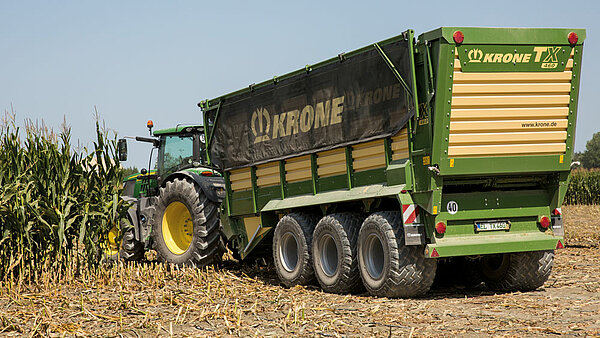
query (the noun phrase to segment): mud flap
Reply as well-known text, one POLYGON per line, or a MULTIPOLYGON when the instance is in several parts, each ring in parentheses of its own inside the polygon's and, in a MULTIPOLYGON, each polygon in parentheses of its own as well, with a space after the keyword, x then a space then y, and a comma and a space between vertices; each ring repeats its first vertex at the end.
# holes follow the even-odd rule
POLYGON ((411 224, 404 224, 405 245, 409 246, 412 245, 425 245, 425 229, 424 224, 419 224, 413 223, 411 224))
POLYGON ((421 245, 425 244, 425 229, 424 224, 420 223, 419 207, 415 204, 402 204, 403 222, 405 242, 405 245, 409 246, 412 245, 421 245))
POLYGON ((552 215, 551 218, 553 235, 556 236, 564 236, 564 229, 562 215, 552 215))

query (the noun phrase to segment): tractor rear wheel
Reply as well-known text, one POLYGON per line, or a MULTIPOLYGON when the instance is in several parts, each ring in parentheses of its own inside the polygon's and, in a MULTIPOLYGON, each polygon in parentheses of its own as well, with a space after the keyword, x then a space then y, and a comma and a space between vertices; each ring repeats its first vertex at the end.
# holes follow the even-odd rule
POLYGON ((397 211, 386 211, 372 214, 364 221, 359 232, 358 245, 358 257, 361 278, 370 295, 386 297, 411 297, 423 295, 429 290, 434 280, 437 264, 436 260, 424 258, 424 245, 412 246, 405 246, 404 231, 402 223, 402 213, 397 211))
POLYGON ((160 190, 159 196, 151 222, 153 242, 159 261, 179 265, 202 267, 219 262, 223 254, 223 247, 221 240, 220 222, 218 211, 218 205, 207 198, 200 187, 190 180, 177 178, 168 182, 160 190))

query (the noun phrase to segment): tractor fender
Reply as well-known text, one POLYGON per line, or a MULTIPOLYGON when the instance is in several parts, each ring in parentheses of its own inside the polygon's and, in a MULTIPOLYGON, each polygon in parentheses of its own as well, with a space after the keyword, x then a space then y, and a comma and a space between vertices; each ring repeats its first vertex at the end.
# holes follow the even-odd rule
POLYGON ((202 190, 208 199, 216 203, 220 203, 224 200, 225 196, 225 183, 223 177, 219 177, 211 176, 213 177, 202 176, 190 171, 179 171, 169 175, 162 181, 161 186, 165 186, 167 182, 172 180, 176 178, 188 178, 194 181, 202 190))

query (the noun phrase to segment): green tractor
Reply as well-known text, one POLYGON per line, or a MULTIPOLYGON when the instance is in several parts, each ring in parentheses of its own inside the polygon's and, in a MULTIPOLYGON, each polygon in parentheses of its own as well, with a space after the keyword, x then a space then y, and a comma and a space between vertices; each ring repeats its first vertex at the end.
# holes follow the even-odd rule
MULTIPOLYGON (((200 125, 186 125, 152 132, 153 122, 148 120, 148 127, 152 137, 127 137, 139 141, 153 144, 149 165, 150 169, 153 150, 158 149, 158 162, 155 170, 149 171, 143 168, 139 174, 131 175, 125 179, 122 198, 131 203, 127 219, 121 223, 121 229, 114 229, 109 233, 106 254, 110 259, 116 260, 133 261, 141 259, 148 248, 156 250, 158 260, 167 263, 200 267, 212 264, 220 260, 224 250, 221 226, 219 218, 219 206, 225 195, 225 185, 222 175, 213 167, 207 165, 204 134, 204 127, 200 125)), ((119 139, 118 144, 119 161, 127 160, 127 139, 119 139)))

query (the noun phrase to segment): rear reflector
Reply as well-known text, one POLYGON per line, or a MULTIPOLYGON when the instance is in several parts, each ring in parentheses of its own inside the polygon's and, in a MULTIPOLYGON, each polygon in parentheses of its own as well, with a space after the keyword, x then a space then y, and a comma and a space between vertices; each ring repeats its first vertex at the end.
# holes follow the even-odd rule
POLYGON ((540 216, 539 219, 539 223, 541 227, 547 229, 550 225, 550 218, 546 216, 540 216))
POLYGON ((444 234, 446 231, 446 225, 445 223, 440 221, 436 224, 435 229, 438 234, 444 234))
POLYGON ((439 254, 435 248, 434 248, 431 254, 431 257, 439 257, 439 254))
POLYGON ((570 32, 568 35, 568 41, 573 47, 578 41, 578 35, 574 32, 570 32))
POLYGON ((556 249, 563 249, 564 247, 564 246, 561 241, 562 240, 559 240, 556 246, 556 249))
POLYGON ((453 40, 454 38, 455 43, 459 44, 463 43, 464 39, 464 34, 460 31, 455 31, 453 35, 453 40))
POLYGON ((204 171, 200 174, 203 176, 213 176, 213 172, 211 171, 204 171))

